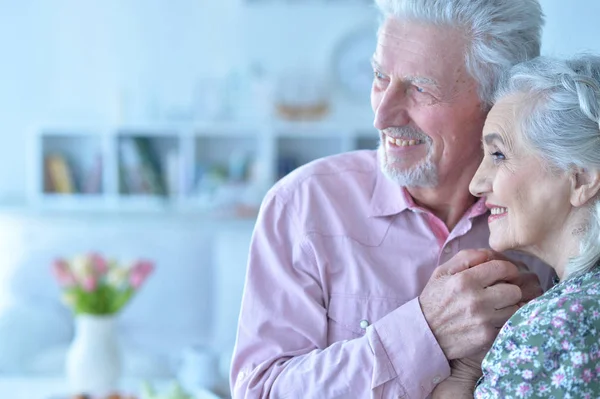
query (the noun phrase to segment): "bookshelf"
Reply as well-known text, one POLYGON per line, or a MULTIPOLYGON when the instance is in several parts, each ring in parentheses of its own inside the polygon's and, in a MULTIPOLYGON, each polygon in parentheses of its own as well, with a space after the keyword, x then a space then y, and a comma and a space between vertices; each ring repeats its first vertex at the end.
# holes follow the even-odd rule
POLYGON ((316 122, 275 122, 258 124, 226 122, 133 125, 129 126, 63 126, 47 125, 34 128, 28 154, 31 166, 28 190, 28 205, 43 210, 134 212, 166 212, 216 214, 245 218, 254 216, 265 192, 277 180, 299 166, 321 157, 358 149, 375 149, 378 142, 378 133, 371 126, 330 121, 316 122))

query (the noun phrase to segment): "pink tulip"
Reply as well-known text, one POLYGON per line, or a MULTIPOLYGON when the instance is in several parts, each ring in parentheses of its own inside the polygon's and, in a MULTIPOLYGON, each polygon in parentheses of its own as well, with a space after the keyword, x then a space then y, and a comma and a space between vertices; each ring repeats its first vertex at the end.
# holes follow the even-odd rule
POLYGON ((106 275, 106 283, 111 286, 117 288, 121 288, 127 284, 129 276, 130 270, 127 268, 114 265, 114 266, 110 267, 106 275))
POLYGON ((153 263, 149 261, 143 260, 139 261, 132 267, 129 278, 129 281, 132 287, 137 290, 144 282, 147 278, 152 272, 154 268, 153 263))
POLYGON ((106 274, 108 270, 108 262, 100 255, 96 253, 92 253, 89 255, 94 270, 97 276, 102 276, 106 274))
POLYGON ((92 292, 96 289, 97 285, 97 280, 95 276, 89 275, 91 276, 85 276, 81 284, 82 288, 87 292, 92 292))
POLYGON ((77 284, 74 276, 70 269, 68 263, 63 259, 57 259, 53 264, 52 270, 54 275, 58 282, 61 287, 71 287, 77 284))

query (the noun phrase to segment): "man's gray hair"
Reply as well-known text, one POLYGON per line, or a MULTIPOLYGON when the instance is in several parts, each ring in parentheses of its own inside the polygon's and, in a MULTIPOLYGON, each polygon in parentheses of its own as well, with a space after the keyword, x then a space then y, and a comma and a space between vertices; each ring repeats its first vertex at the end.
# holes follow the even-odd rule
POLYGON ((434 25, 454 27, 462 31, 469 42, 465 62, 467 71, 479 83, 479 96, 485 108, 491 107, 493 94, 501 74, 515 64, 534 58, 540 54, 541 40, 541 31, 544 24, 544 16, 538 0, 375 0, 385 19, 391 17, 401 20, 429 23, 434 25))
MULTIPOLYGON (((517 127, 526 146, 535 152, 551 169, 562 171, 567 171, 576 169, 600 170, 600 56, 582 55, 566 61, 543 57, 515 66, 511 69, 500 84, 495 99, 518 93, 524 95, 517 117, 517 127)), ((579 274, 591 270, 600 260, 600 201, 596 197, 589 206, 590 216, 581 242, 579 255, 571 259, 566 268, 566 276, 579 274)))

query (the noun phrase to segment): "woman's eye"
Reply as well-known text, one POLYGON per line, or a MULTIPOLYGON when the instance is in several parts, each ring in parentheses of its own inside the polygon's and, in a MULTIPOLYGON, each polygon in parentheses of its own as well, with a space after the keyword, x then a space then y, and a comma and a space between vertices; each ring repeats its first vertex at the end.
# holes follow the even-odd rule
POLYGON ((497 162, 502 161, 506 159, 504 154, 503 153, 499 151, 495 151, 495 152, 490 153, 490 155, 494 161, 495 162, 497 162))

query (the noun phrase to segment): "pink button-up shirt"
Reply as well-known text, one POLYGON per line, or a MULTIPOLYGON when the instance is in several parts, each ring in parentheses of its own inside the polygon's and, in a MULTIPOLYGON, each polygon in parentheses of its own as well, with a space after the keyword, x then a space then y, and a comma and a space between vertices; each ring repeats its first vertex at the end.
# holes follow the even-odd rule
MULTIPOLYGON (((249 254, 249 262, 231 374, 233 398, 344 398, 426 398, 437 383, 449 376, 449 364, 422 314, 418 297, 435 269, 463 249, 488 247, 487 210, 482 199, 472 206, 452 231, 432 213, 416 205, 406 190, 386 178, 380 171, 375 151, 358 151, 321 159, 297 170, 276 184, 265 198, 256 225, 249 254)), ((553 275, 548 267, 530 259, 527 263, 538 273, 543 286, 550 286, 553 275)))

